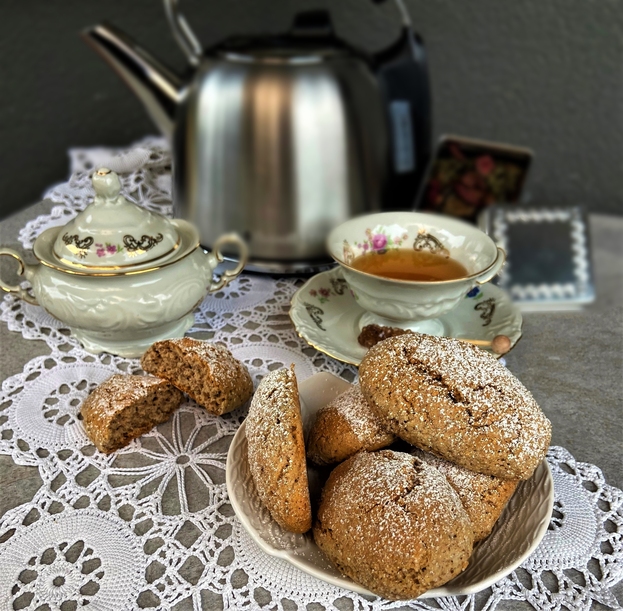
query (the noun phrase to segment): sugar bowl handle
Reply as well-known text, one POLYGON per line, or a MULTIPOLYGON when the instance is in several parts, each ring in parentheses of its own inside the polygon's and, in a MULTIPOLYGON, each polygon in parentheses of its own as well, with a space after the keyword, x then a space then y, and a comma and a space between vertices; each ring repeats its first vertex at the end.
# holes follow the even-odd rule
POLYGON ((239 253, 237 266, 231 270, 227 270, 221 275, 220 279, 211 283, 208 291, 211 293, 221 289, 227 285, 241 273, 247 262, 248 258, 248 247, 242 238, 233 232, 222 236, 217 239, 210 254, 213 259, 214 268, 217 264, 222 262, 224 258, 221 252, 221 248, 226 245, 231 244, 235 246, 239 253))
MULTIPOLYGON (((11 285, 4 283, 0 278, 0 288, 9 293, 16 293, 20 298, 29 303, 35 305, 39 305, 35 297, 34 297, 27 291, 18 285, 11 285)), ((17 260, 19 265, 18 274, 21 276, 25 274, 30 266, 26 265, 20 255, 14 250, 6 248, 0 248, 0 256, 9 256, 17 260)))

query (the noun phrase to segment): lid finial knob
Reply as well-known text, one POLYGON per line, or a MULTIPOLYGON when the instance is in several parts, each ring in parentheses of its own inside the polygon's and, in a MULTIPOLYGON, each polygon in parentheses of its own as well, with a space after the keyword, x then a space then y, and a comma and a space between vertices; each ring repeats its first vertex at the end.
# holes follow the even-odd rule
POLYGON ((58 232, 53 248, 54 257, 63 265, 75 269, 86 270, 90 273, 126 271, 133 267, 154 264, 175 252, 179 247, 181 239, 175 224, 163 216, 127 199, 121 192, 122 186, 119 176, 113 170, 103 167, 92 172, 91 179, 95 194, 93 202, 80 212, 58 232))
POLYGON ((92 183, 96 194, 95 203, 99 203, 103 200, 112 204, 119 197, 121 189, 121 184, 118 175, 114 172, 107 168, 100 168, 92 174, 92 183))

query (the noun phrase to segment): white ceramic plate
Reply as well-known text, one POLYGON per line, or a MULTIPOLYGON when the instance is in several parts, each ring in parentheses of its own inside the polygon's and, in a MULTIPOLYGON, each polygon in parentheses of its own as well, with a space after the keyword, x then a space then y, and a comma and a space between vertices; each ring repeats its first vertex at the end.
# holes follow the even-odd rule
MULTIPOLYGON (((355 300, 346 283, 339 267, 313 276, 295 293, 291 300, 290 317, 298 334, 316 349, 338 360, 357 365, 368 350, 358 343, 359 323, 364 312, 355 300)), ((470 291, 456 309, 437 319, 444 325, 444 334, 449 337, 491 341, 495 336, 502 334, 509 337, 512 349, 521 336, 522 317, 518 308, 504 291, 488 283, 470 291)))
MULTIPOLYGON (((466 570, 444 586, 427 591, 421 598, 472 594, 488 587, 510 573, 523 562, 537 546, 545 534, 550 521, 554 498, 553 481, 547 463, 544 459, 530 479, 520 484, 489 537, 476 546, 466 570)), ((334 585, 362 594, 371 595, 369 591, 339 573, 316 545, 310 533, 303 535, 287 532, 276 523, 259 500, 248 465, 245 426, 243 422, 234 437, 227 456, 226 481, 230 501, 237 516, 246 530, 263 551, 270 555, 282 558, 309 574, 334 585)), ((299 384, 304 428, 307 434, 316 412, 351 385, 330 373, 318 373, 299 384)), ((309 469, 311 495, 316 499, 319 492, 319 472, 309 469)))

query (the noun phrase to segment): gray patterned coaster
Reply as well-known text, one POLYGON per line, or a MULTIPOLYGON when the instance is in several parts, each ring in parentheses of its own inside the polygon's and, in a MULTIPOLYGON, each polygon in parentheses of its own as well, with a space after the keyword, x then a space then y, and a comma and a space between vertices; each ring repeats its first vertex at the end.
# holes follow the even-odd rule
POLYGON ((513 300, 525 311, 579 309, 582 305, 592 302, 595 296, 593 282, 587 219, 584 210, 579 207, 530 209, 518 207, 497 206, 488 211, 483 223, 488 233, 507 252, 507 262, 495 283, 508 292, 513 300))

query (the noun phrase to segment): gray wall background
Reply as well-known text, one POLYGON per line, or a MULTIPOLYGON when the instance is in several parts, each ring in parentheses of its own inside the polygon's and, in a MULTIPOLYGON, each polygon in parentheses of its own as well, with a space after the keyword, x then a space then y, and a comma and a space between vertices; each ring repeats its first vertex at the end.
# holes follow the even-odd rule
MULTIPOLYGON (((418 30, 428 45, 433 90, 435 134, 452 133, 530 146, 536 154, 525 191, 531 205, 586 205, 590 211, 623 215, 623 0, 405 0, 418 30)), ((62 0, 0 0, 0 218, 37 201, 46 188, 68 176, 67 149, 74 146, 124 146, 156 131, 136 99, 94 53, 77 36, 82 28, 106 19, 118 25, 180 72, 186 64, 170 33, 159 0, 62 0)), ((185 0, 181 6, 206 46, 232 33, 277 32, 287 29, 295 11, 324 6, 332 10, 337 33, 354 43, 374 51, 391 42, 398 32, 398 20, 391 4, 377 6, 365 0, 185 0)))

